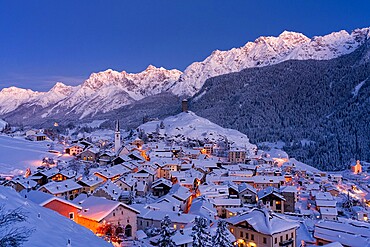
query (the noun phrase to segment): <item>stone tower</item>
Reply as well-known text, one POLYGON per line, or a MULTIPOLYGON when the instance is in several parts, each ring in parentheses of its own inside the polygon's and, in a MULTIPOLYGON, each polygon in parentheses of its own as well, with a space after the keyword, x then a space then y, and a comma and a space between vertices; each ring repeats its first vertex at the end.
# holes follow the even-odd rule
POLYGON ((188 100, 187 99, 183 99, 182 102, 182 112, 188 112, 188 100))
POLYGON ((118 155, 118 152, 121 147, 121 136, 120 129, 119 120, 117 120, 115 124, 115 151, 118 155))

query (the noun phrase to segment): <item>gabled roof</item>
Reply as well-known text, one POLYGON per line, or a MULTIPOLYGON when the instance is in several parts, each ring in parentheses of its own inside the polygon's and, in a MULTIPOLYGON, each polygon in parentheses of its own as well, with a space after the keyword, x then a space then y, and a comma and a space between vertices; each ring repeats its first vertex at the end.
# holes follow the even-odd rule
POLYGON ((243 183, 238 186, 239 193, 243 193, 244 191, 248 190, 255 194, 257 194, 257 190, 254 187, 247 183, 243 183))
POLYGON ((155 180, 152 184, 151 188, 153 188, 161 184, 166 185, 166 186, 171 188, 172 186, 172 182, 164 178, 160 178, 160 179, 155 180))
POLYGON ((106 198, 100 197, 91 196, 87 198, 81 203, 82 210, 79 214, 80 216, 86 218, 99 222, 105 218, 107 216, 115 209, 120 206, 122 206, 127 209, 134 212, 139 214, 140 212, 137 210, 123 203, 115 201, 104 199, 106 198))
POLYGON ((284 218, 273 213, 270 213, 262 209, 257 209, 255 208, 250 211, 234 217, 227 219, 227 222, 233 225, 237 225, 243 222, 247 222, 255 231, 267 235, 272 235, 281 232, 300 227, 297 222, 284 218))
POLYGON ((60 182, 50 182, 42 186, 39 190, 42 188, 44 188, 52 194, 58 194, 73 190, 82 188, 82 186, 77 183, 73 180, 72 179, 68 179, 60 182))
POLYGON ((188 199, 191 195, 190 191, 189 189, 184 187, 179 184, 175 184, 171 189, 168 194, 180 200, 184 201, 188 199))
POLYGON ((121 187, 118 186, 114 183, 109 180, 107 182, 95 190, 94 193, 100 190, 104 191, 106 193, 114 199, 112 200, 118 200, 122 192, 122 191, 121 187))
POLYGON ((81 209, 81 207, 75 204, 70 201, 65 200, 59 197, 56 197, 50 194, 39 191, 28 191, 30 192, 23 191, 25 192, 22 191, 21 195, 35 203, 39 204, 40 206, 44 206, 49 203, 53 201, 58 201, 65 204, 69 205, 78 209, 81 209))
POLYGON ((286 199, 280 194, 279 190, 275 188, 270 186, 271 187, 264 188, 266 189, 261 190, 257 193, 258 199, 261 200, 261 199, 266 197, 270 195, 277 197, 280 199, 285 201, 286 199))
POLYGON ((332 242, 336 241, 346 246, 361 247, 366 247, 370 246, 370 224, 368 223, 347 219, 338 219, 338 221, 331 221, 323 220, 318 222, 315 226, 314 237, 332 242))
POLYGON ((104 180, 102 178, 95 176, 91 177, 87 177, 89 178, 86 177, 81 179, 82 180, 77 181, 77 183, 87 186, 92 187, 97 185, 103 182, 104 180))

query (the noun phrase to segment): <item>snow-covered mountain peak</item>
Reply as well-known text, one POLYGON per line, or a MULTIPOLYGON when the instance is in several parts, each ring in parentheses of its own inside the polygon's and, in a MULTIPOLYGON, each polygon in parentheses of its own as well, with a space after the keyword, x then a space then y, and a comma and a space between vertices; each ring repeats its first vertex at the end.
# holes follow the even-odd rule
POLYGON ((73 89, 75 87, 66 85, 65 84, 61 82, 58 82, 49 90, 56 93, 61 93, 65 94, 70 93, 73 89))
POLYGON ((8 88, 3 88, 0 92, 0 114, 3 114, 14 110, 21 105, 39 96, 41 96, 46 93, 41 92, 33 91, 29 89, 25 89, 12 86, 8 88))
POLYGON ((304 60, 308 59, 325 60, 335 58, 349 53, 353 51, 365 42, 369 37, 369 28, 357 29, 349 33, 343 30, 323 36, 316 36, 311 39, 301 33, 288 31, 284 31, 278 37, 266 36, 262 36, 258 38, 253 42, 246 43, 243 47, 231 49, 227 51, 215 51, 202 62, 196 62, 187 67, 184 73, 176 83, 171 87, 171 91, 177 95, 182 95, 191 96, 198 92, 208 78, 228 73, 240 71, 245 68, 266 66, 279 63, 287 60, 294 59, 304 60))

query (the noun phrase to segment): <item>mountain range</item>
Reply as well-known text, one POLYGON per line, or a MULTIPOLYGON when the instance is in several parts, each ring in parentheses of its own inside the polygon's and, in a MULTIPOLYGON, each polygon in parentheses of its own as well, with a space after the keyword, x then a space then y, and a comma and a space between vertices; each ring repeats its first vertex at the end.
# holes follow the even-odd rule
POLYGON ((52 120, 61 122, 79 120, 83 120, 100 116, 122 108, 126 108, 148 98, 160 94, 172 94, 180 98, 191 97, 199 91, 207 79, 217 76, 234 72, 238 72, 246 68, 262 67, 280 63, 289 60, 329 60, 352 52, 362 45, 370 37, 369 28, 362 28, 350 32, 344 31, 334 32, 328 35, 309 38, 300 33, 284 31, 277 37, 260 37, 253 42, 248 42, 242 47, 224 51, 217 50, 201 62, 195 62, 188 66, 184 72, 175 69, 169 70, 162 68, 157 68, 151 65, 145 70, 139 73, 116 72, 110 69, 100 72, 91 74, 89 78, 80 85, 72 87, 59 82, 47 92, 40 92, 13 87, 5 88, 0 91, 0 116, 11 123, 36 124, 35 118, 38 123, 48 123, 52 120))
MULTIPOLYGON (((235 129, 247 135, 251 142, 257 144, 280 141, 285 143, 284 149, 292 157, 323 170, 341 170, 354 159, 370 160, 370 74, 370 28, 362 28, 351 32, 339 31, 320 37, 309 38, 299 33, 286 31, 277 37, 261 37, 241 47, 225 51, 215 51, 202 62, 196 62, 187 67, 184 72, 150 66, 142 72, 135 74, 110 70, 94 73, 80 85, 73 87, 58 83, 49 92, 40 92, 12 87, 2 89, 0 93, 0 117, 15 125, 29 125, 50 127, 56 120, 60 125, 79 122, 87 122, 97 119, 121 119, 123 127, 136 127, 146 119, 157 118, 161 119, 181 112, 180 99, 188 98, 191 111, 223 127, 235 129)), ((107 121, 101 126, 112 127, 113 121, 107 121)))

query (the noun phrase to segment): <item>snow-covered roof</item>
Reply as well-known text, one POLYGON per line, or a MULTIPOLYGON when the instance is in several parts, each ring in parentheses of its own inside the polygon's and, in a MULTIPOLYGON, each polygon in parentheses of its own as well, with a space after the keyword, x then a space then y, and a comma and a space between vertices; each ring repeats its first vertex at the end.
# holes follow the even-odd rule
POLYGON ((118 200, 120 196, 121 195, 123 190, 119 186, 112 182, 113 181, 108 180, 107 182, 98 188, 94 191, 94 194, 99 191, 103 191, 105 192, 112 197, 113 200, 118 200))
POLYGON ((174 184, 170 190, 168 194, 180 200, 184 201, 188 199, 191 195, 191 193, 189 189, 180 185, 181 184, 174 184))
POLYGON ((257 190, 254 187, 247 183, 241 183, 238 187, 239 193, 243 193, 246 190, 248 190, 255 194, 257 194, 257 190))
POLYGON ((283 195, 281 195, 278 189, 274 187, 269 186, 269 187, 266 188, 262 190, 258 191, 257 195, 259 200, 260 200, 270 195, 273 195, 285 201, 285 199, 283 195))
POLYGON ((223 198, 214 198, 216 199, 212 199, 211 202, 216 206, 240 206, 241 204, 241 200, 239 199, 223 198))
POLYGON ((108 168, 100 169, 95 172, 96 173, 108 179, 115 178, 113 177, 124 175, 122 174, 130 173, 130 170, 125 167, 121 165, 116 165, 108 168))
POLYGON ((42 188, 44 188, 52 194, 58 194, 66 192, 73 190, 80 189, 83 187, 77 183, 72 179, 67 179, 67 180, 56 182, 53 181, 46 184, 41 187, 40 187, 39 191, 42 188))
POLYGON ((36 186, 37 184, 38 183, 29 178, 26 178, 22 176, 21 177, 17 177, 13 179, 12 180, 12 181, 21 185, 22 187, 27 188, 32 188, 36 186))
POLYGON ((243 222, 247 222, 254 230, 263 234, 270 235, 289 230, 294 228, 298 228, 299 224, 295 221, 289 220, 279 215, 272 213, 270 213, 262 209, 254 209, 250 211, 227 219, 227 223, 228 222, 233 225, 237 225, 243 222))
POLYGON ((171 181, 164 178, 160 178, 160 179, 155 180, 152 184, 151 188, 153 188, 161 184, 163 184, 171 188, 172 187, 172 183, 171 181))
POLYGON ((210 200, 200 196, 193 200, 190 208, 189 213, 205 217, 209 219, 214 219, 217 215, 217 211, 214 207, 210 200))
POLYGON ((79 215, 82 217, 90 219, 99 222, 105 218, 107 216, 115 209, 120 206, 124 206, 123 207, 136 213, 140 213, 139 211, 121 202, 114 201, 101 197, 90 196, 81 203, 82 210, 80 211, 79 215))
POLYGON ((298 188, 295 186, 286 186, 282 188, 281 187, 281 192, 293 193, 297 193, 298 192, 298 188))
POLYGON ((316 200, 315 202, 317 207, 336 207, 336 201, 334 200, 316 200))
POLYGON ((338 214, 337 208, 321 207, 320 208, 320 214, 322 215, 326 215, 337 216, 338 214))
POLYGON ((91 177, 85 177, 78 181, 77 181, 79 184, 86 185, 90 187, 92 187, 98 185, 104 181, 102 178, 95 176, 91 177))
POLYGON ((360 247, 366 247, 370 246, 370 224, 368 223, 353 220, 345 219, 341 219, 337 221, 331 221, 323 220, 318 222, 315 226, 314 234, 315 238, 322 239, 331 242, 339 242, 345 246, 360 247))
POLYGON ((317 201, 318 200, 333 200, 333 196, 328 192, 321 192, 317 193, 315 197, 317 201))

